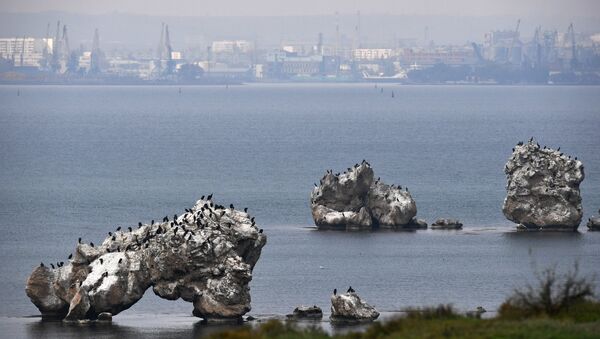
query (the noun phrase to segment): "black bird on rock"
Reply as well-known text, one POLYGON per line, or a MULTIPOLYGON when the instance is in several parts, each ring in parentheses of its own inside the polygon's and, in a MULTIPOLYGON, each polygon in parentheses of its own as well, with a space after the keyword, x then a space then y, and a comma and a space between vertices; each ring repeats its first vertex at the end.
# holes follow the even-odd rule
POLYGON ((132 227, 128 227, 129 232, 132 232, 132 227))
POLYGON ((246 206, 244 209, 245 214, 246 212, 247 214, 248 209, 246 206))
POLYGON ((72 259, 72 254, 73 253, 69 254, 68 259, 72 259))
POLYGON ((120 231, 121 230, 121 226, 117 227, 116 231, 120 231))
POLYGON ((142 227, 142 223, 140 222, 138 222, 138 227, 142 227))
POLYGON ((122 262, 122 258, 120 258, 118 262, 118 264, 121 264, 122 262))
POLYGON ((353 293, 356 291, 350 286, 347 291, 347 293, 353 293))
POLYGON ((42 261, 40 264, 40 267, 44 268, 45 266, 42 261))
POLYGON ((260 229, 259 232, 261 235, 263 233, 263 229, 260 229))
POLYGON ((337 289, 334 289, 333 292, 334 295, 337 295, 337 289))
POLYGON ((94 246, 93 242, 90 242, 90 246, 93 247, 94 247, 94 246))
POLYGON ((52 269, 55 269, 54 263, 53 265, 51 262, 50 266, 51 264, 52 269))
POLYGON ((234 209, 234 205, 232 204, 230 204, 230 209, 234 210, 232 209, 234 209))
POLYGON ((82 238, 80 236, 78 239, 78 243, 81 244, 81 242, 82 238))
POLYGON ((208 194, 207 200, 211 200, 213 196, 212 192, 209 196, 208 194))

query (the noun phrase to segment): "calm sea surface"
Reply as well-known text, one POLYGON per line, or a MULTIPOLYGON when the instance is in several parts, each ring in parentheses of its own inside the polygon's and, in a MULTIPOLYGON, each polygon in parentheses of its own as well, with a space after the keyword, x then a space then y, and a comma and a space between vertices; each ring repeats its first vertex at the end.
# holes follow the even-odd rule
POLYGON ((516 142, 535 136, 541 145, 556 147, 584 161, 586 177, 581 186, 585 220, 600 209, 600 87, 532 87, 406 86, 384 85, 383 95, 371 85, 295 85, 279 84, 215 87, 163 87, 120 87, 0 86, 0 326, 0 330, 15 337, 75 337, 93 335, 110 338, 142 336, 189 337, 206 333, 190 315, 192 304, 162 300, 149 291, 140 302, 117 317, 110 328, 83 328, 41 323, 38 318, 24 318, 39 313, 24 293, 25 279, 39 262, 65 261, 79 237, 99 243, 117 225, 131 225, 183 211, 202 195, 213 192, 217 202, 248 208, 268 236, 268 243, 255 269, 252 284, 252 315, 286 314, 299 304, 316 304, 329 311, 329 296, 334 287, 345 291, 349 284, 380 311, 391 312, 407 307, 451 303, 463 311, 480 305, 494 311, 512 290, 531 280, 534 270, 556 265, 564 272, 578 262, 584 275, 600 274, 600 233, 587 232, 583 222, 579 233, 539 234, 516 233, 501 212, 506 180, 502 169, 516 142), (314 231, 308 201, 310 190, 328 168, 339 172, 366 158, 383 181, 408 187, 417 203, 418 216, 430 222, 439 217, 457 217, 466 225, 463 231, 436 231, 355 233, 314 231))

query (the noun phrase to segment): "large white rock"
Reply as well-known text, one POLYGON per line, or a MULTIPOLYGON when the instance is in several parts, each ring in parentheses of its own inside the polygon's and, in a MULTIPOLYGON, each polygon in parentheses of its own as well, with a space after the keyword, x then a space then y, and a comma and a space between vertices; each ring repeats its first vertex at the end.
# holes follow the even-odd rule
POLYGON ((174 221, 169 221, 142 226, 131 231, 121 230, 106 238, 100 246, 93 247, 87 244, 78 244, 73 259, 65 266, 55 269, 46 266, 36 268, 28 279, 26 293, 45 317, 56 317, 70 320, 95 319, 102 311, 115 315, 136 303, 150 286, 159 297, 173 300, 181 298, 194 304, 193 314, 210 321, 240 320, 242 315, 250 310, 250 297, 248 284, 252 277, 252 271, 266 242, 266 237, 251 220, 247 213, 215 205, 212 201, 199 200, 196 205, 174 221))
POLYGON ((333 322, 363 322, 372 321, 378 318, 379 313, 375 308, 364 301, 354 292, 349 292, 345 294, 337 294, 331 296, 331 311, 330 320, 333 322))
POLYGON ((503 213, 509 220, 523 225, 529 229, 552 230, 576 230, 580 223, 583 216, 579 186, 584 178, 584 168, 582 162, 555 150, 548 148, 542 148, 536 143, 531 141, 525 144, 519 144, 515 147, 512 155, 505 167, 505 172, 507 176, 507 194, 503 206, 503 213))
POLYGON ((335 174, 328 171, 313 190, 310 197, 312 215, 315 223, 320 229, 369 230, 374 227, 389 228, 415 227, 416 228, 423 227, 422 223, 418 226, 414 218, 417 212, 416 205, 409 192, 393 185, 387 185, 379 180, 374 180, 373 171, 368 162, 364 161, 341 174, 335 174))

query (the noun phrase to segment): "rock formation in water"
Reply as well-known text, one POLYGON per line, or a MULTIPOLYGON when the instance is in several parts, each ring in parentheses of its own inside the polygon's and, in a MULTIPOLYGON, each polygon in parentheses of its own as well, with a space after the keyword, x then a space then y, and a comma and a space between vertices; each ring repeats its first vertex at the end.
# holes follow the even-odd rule
POLYGON ((417 212, 416 205, 409 192, 393 185, 386 185, 378 179, 374 181, 374 173, 368 162, 364 161, 341 174, 335 174, 331 171, 328 171, 313 190, 310 198, 312 214, 315 224, 321 229, 371 230, 373 227, 388 228, 414 227, 419 228, 423 227, 423 221, 418 221, 414 218, 417 212))
POLYGON ((143 225, 136 229, 120 230, 110 234, 101 245, 78 243, 71 261, 62 267, 53 268, 42 265, 34 269, 27 282, 26 293, 41 312, 43 317, 63 318, 67 320, 96 319, 103 311, 115 315, 135 304, 150 286, 159 297, 171 300, 182 299, 194 304, 193 314, 208 321, 238 321, 250 308, 250 295, 248 285, 252 277, 252 271, 266 242, 266 237, 247 213, 217 205, 210 200, 200 200, 190 209, 186 209, 186 213, 170 221, 165 217, 162 222, 143 225))
MULTIPOLYGON (((592 216, 592 217, 588 219, 587 225, 586 225, 590 231, 600 231, 600 216, 598 216, 599 217, 592 216)), ((599 214, 600 215, 600 209, 598 212, 599 214)))
POLYGON ((295 308, 292 314, 287 315, 288 318, 298 320, 313 320, 322 319, 323 315, 322 309, 315 305, 313 306, 300 306, 295 308))
POLYGON ((360 298, 356 292, 350 292, 343 294, 335 294, 331 296, 331 311, 330 320, 333 322, 363 322, 372 321, 378 318, 379 312, 372 306, 368 304, 360 298))
POLYGON ((430 228, 433 229, 461 229, 463 225, 459 220, 455 219, 440 218, 435 221, 435 222, 431 224, 430 228))
POLYGON ((527 144, 520 143, 515 147, 512 155, 505 167, 505 172, 507 176, 507 194, 503 206, 503 213, 510 220, 528 229, 551 230, 576 230, 582 219, 582 207, 579 186, 584 178, 584 168, 582 162, 560 152, 560 148, 556 150, 540 146, 531 139, 527 144))

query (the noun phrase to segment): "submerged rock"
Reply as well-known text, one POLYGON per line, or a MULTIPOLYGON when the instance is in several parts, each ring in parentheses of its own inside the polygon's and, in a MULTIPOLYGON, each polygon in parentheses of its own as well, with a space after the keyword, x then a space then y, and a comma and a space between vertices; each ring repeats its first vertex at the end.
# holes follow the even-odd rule
POLYGON ((349 292, 344 294, 335 294, 331 296, 331 313, 330 320, 333 322, 365 322, 372 321, 378 318, 379 312, 372 306, 368 304, 359 297, 357 293, 353 292, 349 292))
POLYGON ((320 319, 324 316, 321 308, 315 305, 313 306, 300 306, 295 308, 292 314, 288 314, 288 318, 300 320, 307 319, 311 320, 314 319, 320 319))
POLYGON ((549 148, 542 148, 531 140, 525 144, 520 143, 515 147, 512 155, 504 168, 507 175, 507 194, 503 206, 503 213, 510 220, 528 229, 551 230, 576 230, 582 220, 582 207, 579 186, 584 178, 584 168, 581 161, 549 148))
MULTIPOLYGON (((590 231, 600 231, 600 217, 596 217, 592 216, 594 217, 589 218, 586 226, 587 226, 590 231)), ((600 214, 600 211, 599 212, 600 214)))
POLYGON ((435 221, 435 222, 431 224, 430 228, 433 229, 462 229, 463 224, 458 220, 456 219, 452 219, 440 218, 435 221))
MULTIPOLYGON (((373 170, 367 162, 363 161, 342 174, 338 174, 328 171, 311 193, 311 208, 314 221, 317 226, 322 229, 369 230, 374 227, 387 228, 393 228, 410 227, 417 212, 416 205, 409 192, 393 185, 386 185, 378 179, 374 180, 373 170)), ((421 228, 423 224, 413 224, 421 228)))
POLYGON ((194 304, 193 314, 209 321, 240 321, 242 315, 250 310, 250 297, 248 284, 252 277, 252 271, 266 242, 266 235, 262 234, 247 213, 216 205, 211 200, 200 200, 184 214, 172 221, 142 225, 138 229, 120 230, 108 236, 100 246, 78 243, 72 260, 68 264, 55 269, 44 266, 37 267, 27 280, 26 293, 41 312, 43 317, 63 318, 73 321, 98 318, 101 313, 106 312, 115 315, 136 303, 150 286, 159 297, 171 300, 182 299, 194 304))

